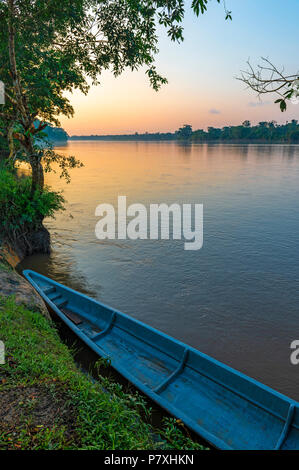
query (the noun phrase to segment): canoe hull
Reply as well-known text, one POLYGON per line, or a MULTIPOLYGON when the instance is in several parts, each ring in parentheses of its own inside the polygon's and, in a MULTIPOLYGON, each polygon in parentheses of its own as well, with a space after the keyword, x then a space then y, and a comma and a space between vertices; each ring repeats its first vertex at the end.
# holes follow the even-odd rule
POLYGON ((254 450, 289 449, 299 449, 299 408, 297 402, 223 364, 187 345, 145 324, 35 272, 27 270, 24 275, 61 319, 93 350, 101 357, 109 358, 112 366, 121 374, 154 401, 179 419, 214 446, 220 449, 254 450), (76 322, 70 313, 77 315, 76 322))

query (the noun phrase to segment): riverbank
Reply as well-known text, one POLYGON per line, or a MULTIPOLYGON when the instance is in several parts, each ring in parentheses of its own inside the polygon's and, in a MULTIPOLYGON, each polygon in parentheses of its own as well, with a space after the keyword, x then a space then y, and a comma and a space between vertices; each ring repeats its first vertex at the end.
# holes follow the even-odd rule
MULTIPOLYGON (((120 385, 102 377, 96 382, 77 368, 70 350, 63 344, 49 315, 42 301, 22 277, 15 272, 12 265, 18 260, 11 249, 1 247, 0 252, 0 339, 4 342, 6 355, 5 364, 0 366, 0 450, 13 449, 19 450, 88 449, 102 450, 153 449, 202 449, 183 434, 174 419, 166 421, 163 429, 155 430, 150 424, 150 410, 142 397, 137 393, 125 393, 120 385)), ((103 363, 99 360, 99 367, 104 367, 103 363)))
POLYGON ((0 297, 5 298, 10 296, 14 296, 16 305, 21 305, 38 312, 50 320, 50 316, 44 303, 40 297, 24 278, 19 275, 14 269, 20 261, 19 255, 7 244, 0 241, 0 297))

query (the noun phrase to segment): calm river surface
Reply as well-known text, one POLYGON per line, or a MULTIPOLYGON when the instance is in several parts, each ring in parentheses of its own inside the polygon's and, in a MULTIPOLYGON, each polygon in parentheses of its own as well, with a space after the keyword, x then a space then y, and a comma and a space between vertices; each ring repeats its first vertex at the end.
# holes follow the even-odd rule
POLYGON ((54 174, 47 175, 47 183, 62 188, 68 202, 67 210, 45 224, 51 231, 54 249, 50 256, 36 256, 26 259, 19 268, 29 267, 100 300, 179 339, 294 398, 299 399, 299 366, 290 365, 290 342, 299 337, 299 145, 180 145, 175 143, 117 142, 71 142, 65 147, 58 148, 62 152, 74 155, 84 162, 85 168, 72 171, 72 183, 68 186, 54 174), (183 241, 119 240, 98 241, 95 236, 95 207, 101 203, 110 203, 117 207, 117 195, 127 195, 128 204, 139 202, 147 206, 151 203, 202 203, 204 207, 204 245, 200 251, 183 251, 183 241))

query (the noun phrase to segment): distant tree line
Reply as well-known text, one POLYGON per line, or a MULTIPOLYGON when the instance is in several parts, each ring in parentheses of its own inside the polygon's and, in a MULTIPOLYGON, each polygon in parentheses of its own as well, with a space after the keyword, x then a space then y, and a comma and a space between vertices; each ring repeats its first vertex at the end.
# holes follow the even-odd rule
POLYGON ((248 119, 238 126, 226 126, 220 129, 219 128, 209 127, 207 131, 199 130, 193 131, 191 139, 194 141, 243 141, 270 142, 299 143, 299 127, 297 119, 280 126, 274 121, 269 122, 263 121, 253 127, 248 119))
POLYGON ((96 135, 76 136, 78 135, 71 136, 69 140, 102 140, 131 141, 145 141, 168 140, 175 140, 176 138, 174 133, 159 133, 161 132, 153 133, 139 133, 137 132, 133 134, 107 135, 96 135))
POLYGON ((275 121, 266 122, 266 121, 259 122, 258 125, 252 126, 250 121, 246 120, 241 125, 235 126, 226 126, 222 128, 208 127, 207 131, 200 129, 193 131, 192 126, 187 123, 173 133, 147 133, 139 133, 120 135, 103 135, 75 136, 70 137, 70 140, 104 140, 127 141, 156 141, 177 140, 189 142, 213 142, 217 141, 226 142, 238 142, 236 141, 250 142, 299 143, 299 127, 297 119, 282 125, 277 124, 275 121))

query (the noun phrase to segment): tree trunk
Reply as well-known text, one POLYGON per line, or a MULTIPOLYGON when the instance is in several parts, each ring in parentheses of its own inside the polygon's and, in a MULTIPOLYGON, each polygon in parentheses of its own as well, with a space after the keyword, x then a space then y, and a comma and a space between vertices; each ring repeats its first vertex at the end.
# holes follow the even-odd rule
POLYGON ((44 187, 44 174, 42 165, 38 158, 36 156, 32 156, 30 159, 30 163, 32 171, 32 183, 31 190, 32 194, 37 190, 42 191, 44 187))

